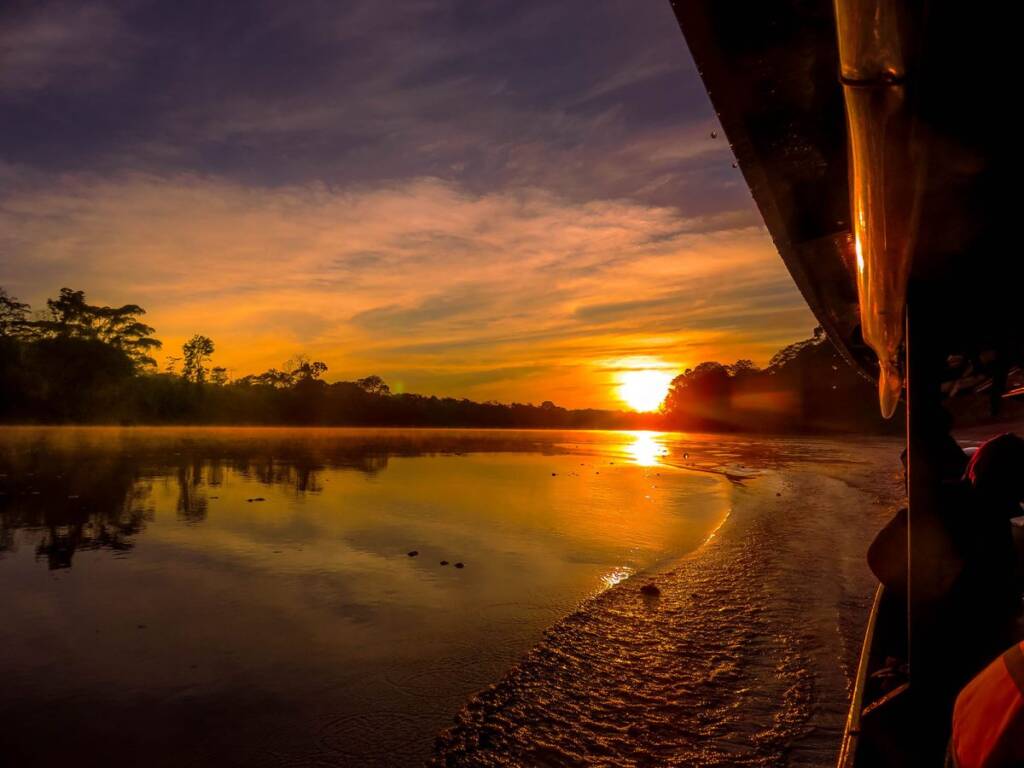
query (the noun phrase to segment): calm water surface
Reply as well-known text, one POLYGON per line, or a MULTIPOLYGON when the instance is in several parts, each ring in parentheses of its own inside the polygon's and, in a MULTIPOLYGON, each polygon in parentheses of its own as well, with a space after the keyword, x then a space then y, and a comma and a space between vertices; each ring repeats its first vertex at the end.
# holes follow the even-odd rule
POLYGON ((0 430, 0 753, 12 765, 328 765, 417 764, 430 756, 436 734, 451 723, 468 696, 501 678, 561 617, 635 573, 656 569, 701 546, 726 519, 742 467, 704 451, 709 467, 688 467, 671 436, 646 433, 213 429, 7 429, 0 430))

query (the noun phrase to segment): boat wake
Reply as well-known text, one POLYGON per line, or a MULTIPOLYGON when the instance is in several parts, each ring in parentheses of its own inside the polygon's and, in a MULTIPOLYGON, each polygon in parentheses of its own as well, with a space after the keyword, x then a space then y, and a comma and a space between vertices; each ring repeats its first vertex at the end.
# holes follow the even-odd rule
MULTIPOLYGON (((862 558, 867 542, 888 508, 891 482, 880 487, 855 485, 819 469, 784 474, 769 472, 746 485, 735 485, 733 512, 712 541, 665 573, 635 576, 593 599, 551 629, 543 641, 498 683, 474 697, 457 716, 455 725, 438 736, 431 766, 763 766, 832 764, 842 729, 849 683, 873 583, 862 558), (653 578, 661 594, 650 598, 638 589, 653 578)), ((879 477, 862 464, 840 473, 879 477)))

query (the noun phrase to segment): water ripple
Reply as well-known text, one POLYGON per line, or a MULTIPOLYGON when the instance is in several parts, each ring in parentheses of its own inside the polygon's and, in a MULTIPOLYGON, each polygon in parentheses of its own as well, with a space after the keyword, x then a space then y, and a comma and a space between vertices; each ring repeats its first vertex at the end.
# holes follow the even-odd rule
POLYGON ((647 577, 630 579, 604 592, 550 630, 541 644, 499 682, 475 696, 437 740, 431 766, 706 766, 830 765, 841 727, 849 671, 872 585, 860 555, 885 507, 877 502, 891 492, 869 479, 878 474, 863 466, 864 490, 816 472, 768 475, 737 491, 737 510, 713 542, 656 579, 662 595, 653 599, 637 591, 647 577))

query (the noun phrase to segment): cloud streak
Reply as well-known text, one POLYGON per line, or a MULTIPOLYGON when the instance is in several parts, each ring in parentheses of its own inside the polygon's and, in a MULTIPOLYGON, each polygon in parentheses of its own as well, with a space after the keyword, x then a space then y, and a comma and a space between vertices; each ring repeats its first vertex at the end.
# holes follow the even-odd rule
POLYGON ((330 362, 332 378, 378 373, 405 389, 482 398, 559 401, 572 405, 610 405, 613 371, 646 365, 678 369, 709 358, 766 357, 814 324, 774 252, 724 140, 709 137, 716 123, 668 4, 615 0, 550 2, 441 0, 210 3, 205 0, 101 0, 86 5, 53 0, 0 7, 0 104, 6 124, 0 148, 0 284, 37 306, 63 285, 84 289, 94 301, 142 303, 170 351, 196 331, 218 341, 217 360, 241 376, 303 352, 330 362))
POLYGON ((59 183, 25 187, 0 205, 0 249, 12 256, 4 277, 11 289, 37 303, 64 284, 87 287, 97 301, 143 303, 171 350, 193 332, 209 333, 220 345, 219 361, 242 373, 260 369, 302 351, 328 360, 335 375, 349 377, 376 371, 414 389, 439 393, 442 381, 452 394, 501 399, 545 398, 549 385, 574 404, 605 405, 610 397, 601 384, 602 371, 616 359, 648 356, 682 367, 708 357, 754 356, 763 360, 781 344, 806 331, 812 322, 760 227, 722 228, 702 217, 686 218, 675 209, 622 200, 570 201, 532 187, 478 195, 450 182, 430 178, 362 189, 332 190, 319 184, 260 189, 212 177, 127 175, 114 178, 66 177, 59 183))
POLYGON ((25 13, 0 14, 0 96, 7 95, 23 99, 30 94, 58 83, 90 91, 108 84, 123 71, 131 48, 131 40, 115 10, 100 1, 87 4, 63 3, 29 4, 25 13))

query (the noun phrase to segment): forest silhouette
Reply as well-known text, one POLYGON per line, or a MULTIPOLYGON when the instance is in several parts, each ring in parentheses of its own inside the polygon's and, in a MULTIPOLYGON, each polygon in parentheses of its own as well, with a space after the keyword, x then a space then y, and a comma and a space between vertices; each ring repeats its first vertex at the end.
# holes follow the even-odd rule
POLYGON ((846 364, 819 327, 810 338, 785 347, 763 369, 744 359, 731 364, 705 362, 676 376, 659 413, 645 413, 592 409, 567 409, 545 400, 541 404, 501 403, 393 392, 382 378, 373 374, 350 381, 325 382, 328 364, 301 356, 262 373, 230 379, 225 367, 214 365, 216 348, 213 339, 197 333, 183 345, 180 355, 168 356, 165 370, 158 371, 152 354, 162 346, 153 328, 142 321, 146 310, 135 304, 113 307, 88 304, 84 292, 64 288, 38 312, 0 288, 0 420, 4 423, 325 425, 544 428, 666 429, 717 431, 804 432, 893 432, 901 428, 898 422, 884 422, 878 414, 873 385, 846 364))

